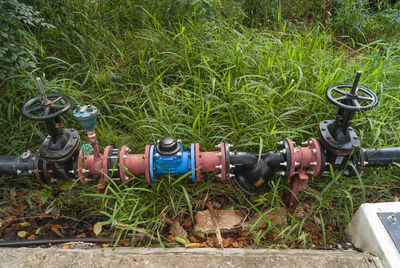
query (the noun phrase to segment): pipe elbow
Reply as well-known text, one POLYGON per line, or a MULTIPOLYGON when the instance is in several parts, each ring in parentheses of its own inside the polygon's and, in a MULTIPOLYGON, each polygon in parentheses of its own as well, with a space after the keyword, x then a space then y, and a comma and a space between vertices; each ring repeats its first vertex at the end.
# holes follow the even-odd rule
POLYGON ((250 195, 255 195, 259 190, 262 187, 271 180, 274 174, 276 169, 280 166, 280 163, 285 161, 283 156, 280 152, 274 151, 269 151, 260 155, 243 152, 234 152, 230 157, 230 163, 234 165, 235 167, 233 171, 234 175, 234 180, 237 185, 245 192, 250 195))

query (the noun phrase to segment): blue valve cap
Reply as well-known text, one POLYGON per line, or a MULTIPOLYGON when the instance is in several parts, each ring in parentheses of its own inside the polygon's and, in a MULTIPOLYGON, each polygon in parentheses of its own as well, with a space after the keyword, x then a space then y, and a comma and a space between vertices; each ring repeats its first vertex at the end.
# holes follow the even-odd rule
POLYGON ((77 108, 73 111, 73 115, 74 117, 83 129, 87 132, 93 131, 96 125, 97 119, 98 111, 96 107, 91 105, 87 105, 83 106, 77 106, 77 108))

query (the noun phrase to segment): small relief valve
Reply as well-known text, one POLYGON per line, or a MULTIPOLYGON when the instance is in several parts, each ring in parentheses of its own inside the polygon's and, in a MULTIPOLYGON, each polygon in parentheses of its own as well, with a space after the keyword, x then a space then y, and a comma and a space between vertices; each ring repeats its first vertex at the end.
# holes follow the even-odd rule
POLYGON ((96 125, 97 121, 98 110, 95 106, 91 105, 85 105, 83 106, 77 106, 77 108, 73 111, 73 115, 74 117, 80 125, 86 132, 90 132, 93 131, 96 125))

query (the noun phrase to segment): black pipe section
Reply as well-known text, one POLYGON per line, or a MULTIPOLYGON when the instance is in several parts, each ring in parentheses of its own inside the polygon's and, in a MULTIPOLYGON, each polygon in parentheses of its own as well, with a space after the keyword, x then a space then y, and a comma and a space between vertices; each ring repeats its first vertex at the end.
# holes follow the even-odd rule
POLYGON ((285 159, 282 153, 277 151, 269 151, 262 154, 259 158, 259 155, 245 152, 239 152, 235 151, 230 153, 229 158, 230 164, 234 165, 233 172, 235 176, 234 180, 241 189, 248 194, 252 195, 256 194, 263 185, 271 180, 276 170, 285 159))
POLYGON ((387 166, 392 164, 393 163, 399 163, 400 165, 400 147, 388 147, 386 148, 365 148, 363 149, 365 165, 364 166, 372 167, 377 166, 387 166))
POLYGON ((23 240, 5 241, 1 241, 0 243, 0 247, 16 247, 37 246, 46 245, 53 244, 51 245, 57 244, 61 244, 74 242, 95 243, 113 243, 117 240, 116 239, 110 238, 62 238, 58 239, 49 239, 27 240, 23 240))
POLYGON ((34 175, 35 171, 37 169, 38 157, 38 153, 25 152, 21 155, 16 156, 16 155, 11 156, 5 155, 0 155, 0 175, 13 175, 29 177, 34 175))

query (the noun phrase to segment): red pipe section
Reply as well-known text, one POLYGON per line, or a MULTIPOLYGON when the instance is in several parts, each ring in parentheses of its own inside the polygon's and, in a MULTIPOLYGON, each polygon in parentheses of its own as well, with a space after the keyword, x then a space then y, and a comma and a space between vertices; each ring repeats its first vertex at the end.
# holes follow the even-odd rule
POLYGON ((307 142, 303 143, 304 147, 295 147, 293 142, 289 138, 285 138, 290 150, 286 152, 290 157, 290 162, 287 163, 287 174, 291 179, 290 183, 290 187, 292 191, 288 197, 289 208, 293 209, 297 207, 299 192, 307 187, 308 180, 308 176, 314 177, 319 176, 323 169, 322 149, 319 143, 315 138, 311 138, 307 139, 307 142))
MULTIPOLYGON (((128 154, 131 150, 125 145, 121 147, 118 157, 118 166, 114 167, 108 167, 108 158, 111 152, 112 146, 108 146, 104 149, 104 153, 100 155, 97 143, 96 134, 94 132, 88 132, 89 141, 94 148, 93 154, 84 154, 81 149, 79 152, 77 167, 78 167, 78 175, 82 184, 87 184, 90 180, 91 176, 101 176, 97 188, 101 193, 109 182, 108 174, 110 169, 114 168, 118 169, 120 177, 122 182, 129 180, 129 174, 138 175, 144 174, 147 182, 151 183, 149 167, 150 158, 150 149, 151 145, 146 145, 144 154, 128 154)), ((225 143, 222 142, 216 146, 220 151, 202 152, 200 150, 200 146, 197 142, 195 145, 196 181, 199 181, 203 172, 220 172, 219 176, 222 181, 226 180, 227 175, 226 160, 225 143)))

